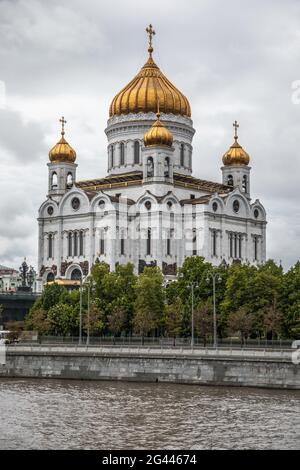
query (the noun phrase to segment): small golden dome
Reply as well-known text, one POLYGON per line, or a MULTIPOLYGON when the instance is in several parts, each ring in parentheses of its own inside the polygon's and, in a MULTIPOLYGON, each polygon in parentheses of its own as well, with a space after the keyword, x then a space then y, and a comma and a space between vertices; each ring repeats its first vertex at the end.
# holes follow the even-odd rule
POLYGON ((238 142, 237 129, 239 126, 236 120, 233 125, 235 128, 235 133, 234 137, 235 141, 226 153, 225 153, 222 158, 224 166, 237 165, 248 165, 250 161, 250 159, 249 155, 242 147, 238 142))
POLYGON ((152 35, 155 34, 151 25, 146 29, 149 34, 149 58, 138 74, 114 97, 111 103, 109 112, 110 116, 140 112, 145 113, 156 112, 158 99, 159 100, 162 113, 180 115, 190 117, 191 113, 190 105, 187 99, 163 74, 155 63, 152 58, 153 47, 152 46, 152 35))
POLYGON ((58 143, 50 150, 49 154, 49 158, 52 163, 62 163, 60 162, 74 163, 76 159, 76 154, 75 150, 71 147, 65 139, 64 136, 65 132, 64 131, 64 125, 66 122, 63 116, 60 120, 62 124, 62 129, 61 134, 62 136, 58 143))
POLYGON ((157 120, 153 124, 149 130, 144 134, 144 143, 146 147, 157 146, 164 146, 171 147, 173 142, 173 136, 171 132, 164 126, 160 120, 160 114, 161 113, 157 112, 157 120))

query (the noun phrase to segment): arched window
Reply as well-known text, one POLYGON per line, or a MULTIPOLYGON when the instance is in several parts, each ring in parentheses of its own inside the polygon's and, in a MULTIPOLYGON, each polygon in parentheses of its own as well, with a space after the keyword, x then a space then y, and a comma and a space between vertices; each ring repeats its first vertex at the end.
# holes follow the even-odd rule
POLYGON ((169 159, 170 158, 166 157, 164 163, 164 175, 165 177, 169 177, 169 159))
POLYGON ((212 232, 212 254, 213 256, 217 256, 217 232, 218 231, 214 230, 212 232))
POLYGON ((171 232, 174 232, 174 223, 175 217, 174 212, 170 212, 170 222, 171 232))
POLYGON ((123 255, 125 254, 125 240, 123 231, 121 232, 120 243, 120 254, 123 255))
POLYGON ((227 180, 227 185, 233 187, 233 177, 232 175, 228 175, 227 180))
POLYGON ((173 234, 174 230, 172 229, 171 229, 168 234, 167 243, 167 251, 166 249, 167 253, 166 252, 167 256, 170 256, 171 254, 171 239, 173 238, 173 234))
POLYGON ((193 229, 193 236, 192 240, 193 246, 193 256, 196 256, 197 254, 197 234, 195 229, 193 229))
POLYGON ((237 258, 238 242, 238 234, 236 233, 234 233, 234 258, 237 258))
POLYGON ((76 269, 73 270, 71 274, 71 280, 79 280, 79 282, 82 278, 82 275, 80 270, 76 268, 76 269))
POLYGON ((84 236, 83 231, 80 231, 79 236, 79 255, 82 256, 84 255, 84 236))
POLYGON ((105 253, 105 239, 104 232, 105 231, 101 230, 100 235, 100 245, 99 247, 100 255, 104 255, 105 253))
POLYGON ((233 255, 233 233, 229 233, 229 248, 230 256, 232 259, 233 255))
POLYGON ((183 166, 184 166, 184 144, 181 144, 180 147, 180 165, 183 166))
POLYGON ((258 236, 254 236, 253 238, 254 244, 254 260, 257 261, 258 259, 258 236))
POLYGON ((73 178, 72 173, 68 173, 67 178, 67 187, 71 187, 73 183, 73 178))
POLYGON ((151 228, 148 228, 147 233, 147 242, 146 253, 147 255, 151 255, 151 228))
POLYGON ((49 234, 48 239, 48 258, 52 258, 53 256, 53 235, 51 234, 49 234))
POLYGON ((154 175, 154 164, 152 156, 151 158, 150 156, 147 160, 147 177, 153 177, 154 175))
POLYGON ((51 182, 51 187, 52 189, 56 189, 57 187, 57 173, 55 172, 52 173, 51 182))
POLYGON ((111 169, 114 165, 114 147, 115 146, 111 145, 111 169))
POLYGON ((68 234, 68 256, 71 257, 72 255, 72 234, 70 231, 68 234))
POLYGON ((123 142, 120 145, 120 165, 124 165, 125 163, 125 146, 123 142))
POLYGON ((242 236, 240 233, 238 236, 238 256, 240 260, 242 257, 242 236))
POLYGON ((139 164, 140 162, 140 145, 139 141, 135 141, 134 144, 134 164, 139 164))
POLYGON ((245 174, 243 177, 242 184, 242 188, 243 192, 247 193, 248 191, 248 184, 247 177, 245 174))
POLYGON ((76 256, 78 255, 78 233, 76 232, 74 232, 73 240, 74 239, 73 255, 76 256))
POLYGON ((242 257, 242 242, 243 238, 241 234, 237 233, 230 233, 229 235, 229 239, 230 257, 237 259, 241 259, 242 257))
POLYGON ((53 282, 55 279, 54 273, 53 272, 49 272, 47 276, 47 282, 53 282))

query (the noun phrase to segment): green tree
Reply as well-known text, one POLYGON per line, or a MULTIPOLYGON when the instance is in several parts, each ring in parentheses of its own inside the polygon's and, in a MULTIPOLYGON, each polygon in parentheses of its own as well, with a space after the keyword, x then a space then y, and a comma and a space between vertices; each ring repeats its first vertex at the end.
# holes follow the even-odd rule
POLYGON ((275 335, 277 337, 281 334, 283 326, 283 316, 281 311, 279 310, 276 296, 274 296, 273 302, 269 305, 265 307, 264 312, 264 327, 266 331, 266 336, 271 335, 272 341, 275 335))
POLYGON ((247 307, 252 300, 253 292, 253 286, 251 285, 251 281, 258 268, 249 265, 233 264, 228 269, 228 273, 227 278, 224 298, 221 304, 222 319, 223 325, 228 325, 228 317, 231 312, 236 312, 241 307, 247 307))
POLYGON ((79 322, 78 313, 71 305, 60 303, 58 303, 49 309, 47 317, 50 323, 50 334, 55 335, 59 335, 64 336, 72 334, 78 334, 79 322))
POLYGON ((36 309, 31 309, 31 310, 25 318, 25 329, 31 331, 37 331, 40 336, 51 334, 51 330, 52 326, 49 318, 48 317, 48 312, 42 308, 34 308, 36 309))
POLYGON ((99 304, 98 299, 96 299, 90 303, 90 310, 89 315, 86 308, 84 312, 83 323, 83 330, 86 334, 88 332, 88 328, 91 336, 98 336, 102 334, 105 329, 106 324, 105 321, 105 316, 103 310, 99 304))
MULTIPOLYGON (((109 266, 103 263, 96 263, 89 278, 95 287, 93 297, 97 300, 97 304, 103 313, 103 320, 106 327, 109 328, 110 321, 108 317, 113 314, 111 313, 122 306, 122 310, 126 313, 126 318, 123 330, 127 333, 131 332, 132 326, 132 321, 135 297, 135 289, 136 277, 134 273, 134 267, 132 263, 128 263, 124 265, 117 265, 114 272, 109 272, 109 266)), ((106 332, 110 332, 109 329, 105 329, 106 332)))
POLYGON ((135 332, 142 336, 142 341, 144 345, 144 337, 159 327, 163 316, 164 304, 164 300, 163 277, 161 271, 156 267, 146 267, 143 272, 139 277, 136 284, 136 299, 134 305, 134 311, 133 324, 135 332))
POLYGON ((164 311, 164 319, 163 323, 164 325, 165 331, 168 336, 173 338, 173 345, 175 347, 176 337, 180 336, 182 330, 183 310, 183 305, 181 300, 178 296, 172 303, 166 305, 164 311))
POLYGON ((281 307, 283 314, 284 319, 283 322, 283 332, 285 337, 291 339, 300 339, 300 260, 295 265, 290 268, 288 272, 284 274, 283 279, 282 299, 281 303, 281 307))
POLYGON ((120 302, 115 302, 112 307, 111 313, 108 316, 108 327, 110 331, 111 332, 112 332, 114 337, 117 335, 121 334, 126 328, 128 317, 127 306, 122 305, 122 304, 121 300, 120 302))
POLYGON ((287 338, 295 340, 296 339, 300 339, 300 301, 295 301, 297 302, 294 302, 288 307, 287 312, 286 319, 285 317, 284 322, 283 326, 285 330, 287 338))
POLYGON ((102 299, 103 299, 103 285, 105 277, 110 271, 109 265, 103 262, 97 262, 92 266, 91 271, 91 273, 87 280, 92 282, 91 283, 95 286, 95 298, 102 299))
MULTIPOLYGON (((191 304, 192 300, 190 285, 193 281, 198 287, 194 289, 194 300, 196 306, 200 301, 205 301, 208 299, 212 299, 213 291, 211 278, 208 277, 208 273, 214 271, 222 281, 216 285, 216 307, 218 312, 220 309, 220 305, 224 298, 225 291, 228 274, 227 266, 220 265, 218 268, 214 267, 209 263, 205 262, 203 257, 197 256, 185 258, 182 268, 179 269, 179 275, 178 280, 174 287, 172 286, 171 293, 175 289, 177 290, 177 294, 181 299, 184 305, 183 334, 186 336, 191 334, 191 304)), ((224 335, 222 318, 220 316, 220 320, 218 323, 218 330, 219 334, 224 335)))
POLYGON ((282 268, 277 266, 271 259, 264 265, 258 268, 257 267, 244 264, 233 264, 228 270, 225 293, 224 291, 224 298, 220 305, 221 315, 220 321, 224 330, 228 329, 229 316, 241 308, 245 309, 251 314, 252 320, 252 329, 251 334, 255 336, 263 336, 265 331, 264 320, 264 316, 267 308, 271 306, 276 297, 278 303, 282 288, 282 268))
POLYGON ((252 330, 253 321, 251 316, 245 307, 240 307, 236 312, 232 313, 229 317, 229 331, 234 334, 235 333, 239 333, 241 341, 241 345, 243 345, 250 334, 252 330))
POLYGON ((211 299, 206 299, 208 300, 199 301, 196 307, 194 314, 195 328, 197 335, 203 339, 204 347, 206 347, 207 342, 207 338, 212 335, 213 327, 213 316, 212 318, 213 309, 211 299))
POLYGON ((116 265, 116 271, 105 275, 103 282, 103 297, 104 301, 102 305, 107 317, 112 315, 113 312, 121 308, 126 318, 124 318, 124 324, 121 328, 127 333, 131 332, 132 328, 132 322, 135 298, 136 296, 135 287, 137 279, 136 275, 134 273, 134 267, 132 263, 128 263, 124 265, 116 265))
POLYGON ((39 300, 41 301, 41 307, 45 310, 47 311, 52 307, 56 305, 60 302, 61 295, 65 293, 65 291, 66 291, 64 287, 54 282, 53 284, 47 285, 46 285, 41 297, 39 300))

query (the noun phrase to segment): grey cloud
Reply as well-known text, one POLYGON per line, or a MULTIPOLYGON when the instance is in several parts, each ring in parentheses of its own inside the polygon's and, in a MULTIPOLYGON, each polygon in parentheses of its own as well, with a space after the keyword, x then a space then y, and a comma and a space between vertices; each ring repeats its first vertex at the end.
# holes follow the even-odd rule
POLYGON ((19 112, 8 109, 0 109, 0 146, 5 149, 16 159, 26 164, 28 161, 32 161, 40 156, 42 152, 46 150, 43 133, 39 124, 35 122, 24 122, 19 112))

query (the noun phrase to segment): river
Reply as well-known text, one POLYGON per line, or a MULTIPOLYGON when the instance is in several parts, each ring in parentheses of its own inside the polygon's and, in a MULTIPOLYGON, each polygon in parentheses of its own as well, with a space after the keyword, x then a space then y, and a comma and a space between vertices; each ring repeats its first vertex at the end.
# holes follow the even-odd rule
POLYGON ((195 449, 300 449, 300 391, 223 387, 214 387, 168 384, 51 380, 13 379, 0 379, 0 449, 195 449))

